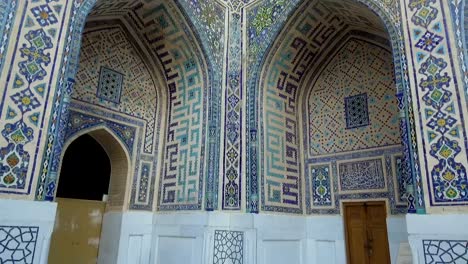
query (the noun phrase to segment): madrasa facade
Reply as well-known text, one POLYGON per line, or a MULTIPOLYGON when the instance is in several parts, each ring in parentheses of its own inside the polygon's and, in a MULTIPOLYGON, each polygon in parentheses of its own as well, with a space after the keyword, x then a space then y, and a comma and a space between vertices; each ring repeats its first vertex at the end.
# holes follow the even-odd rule
POLYGON ((305 264, 468 263, 468 105, 468 1, 460 0, 0 0, 0 263, 9 264, 102 264, 305 264))

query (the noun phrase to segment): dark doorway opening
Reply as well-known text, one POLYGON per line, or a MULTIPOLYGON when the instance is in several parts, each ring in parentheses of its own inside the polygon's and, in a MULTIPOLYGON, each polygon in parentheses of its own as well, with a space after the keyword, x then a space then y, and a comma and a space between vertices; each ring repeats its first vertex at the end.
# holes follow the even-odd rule
POLYGON ((57 191, 57 197, 64 198, 101 201, 104 194, 108 194, 111 171, 111 165, 110 160, 106 152, 103 148, 94 138, 89 135, 83 135, 73 141, 67 149, 63 158, 60 175, 60 179, 57 191))

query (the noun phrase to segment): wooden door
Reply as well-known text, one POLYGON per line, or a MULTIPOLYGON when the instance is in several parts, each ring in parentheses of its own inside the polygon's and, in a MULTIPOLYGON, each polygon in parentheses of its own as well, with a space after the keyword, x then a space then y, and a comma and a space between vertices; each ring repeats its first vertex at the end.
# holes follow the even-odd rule
POLYGON ((105 202, 73 199, 57 198, 58 207, 56 220, 54 230, 52 235, 48 264, 97 264, 98 250, 103 216, 105 208, 105 202))
POLYGON ((384 202, 368 202, 364 203, 348 203, 344 204, 344 211, 347 247, 348 264, 390 264, 390 260, 386 221, 386 210, 384 202))

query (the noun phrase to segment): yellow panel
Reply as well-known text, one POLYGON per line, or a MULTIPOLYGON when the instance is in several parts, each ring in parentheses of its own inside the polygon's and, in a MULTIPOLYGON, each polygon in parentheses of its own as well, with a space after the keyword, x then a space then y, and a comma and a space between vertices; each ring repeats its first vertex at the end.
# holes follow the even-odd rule
POLYGON ((98 250, 102 223, 103 214, 105 210, 105 202, 82 200, 57 198, 58 205, 57 214, 54 230, 52 237, 48 264, 93 264, 97 263, 98 250))

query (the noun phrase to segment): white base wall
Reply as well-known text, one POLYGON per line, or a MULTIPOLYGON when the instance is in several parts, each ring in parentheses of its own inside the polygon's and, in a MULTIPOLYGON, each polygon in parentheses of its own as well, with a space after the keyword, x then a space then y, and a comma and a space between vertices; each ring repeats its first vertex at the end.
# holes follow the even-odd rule
MULTIPOLYGON (((321 264, 346 263, 346 253, 343 221, 341 216, 285 216, 261 214, 246 214, 213 212, 157 214, 146 212, 108 212, 104 216, 99 252, 98 264, 215 264, 222 263, 218 258, 232 253, 242 264, 321 264)), ((398 263, 398 254, 402 244, 408 243, 406 222, 410 231, 410 240, 413 252, 417 252, 413 263, 422 263, 422 240, 427 238, 468 240, 468 216, 443 216, 439 218, 432 216, 410 216, 405 217, 389 217, 387 222, 392 263, 398 263), (441 230, 446 230, 444 234, 439 234, 441 230)), ((28 232, 32 226, 37 232, 34 244, 34 258, 29 263, 46 264, 51 234, 53 230, 56 210, 56 203, 0 200, 0 240, 15 227, 28 232)), ((3 252, 0 259, 5 260, 8 256, 3 252)))
MULTIPOLYGON (((346 263, 346 253, 343 220, 341 216, 321 216, 315 217, 242 214, 233 214, 216 212, 202 213, 155 214, 154 221, 152 253, 152 264, 178 264, 182 263, 193 264, 215 264, 223 262, 215 262, 215 231, 243 232, 243 251, 241 264, 321 264, 346 263)), ((405 217, 389 217, 387 222, 392 263, 397 263, 398 255, 401 245, 408 242, 405 217)))
POLYGON ((413 263, 468 263, 468 214, 432 215, 407 215, 406 218, 409 237, 409 241, 413 255, 413 263))
POLYGON ((0 263, 24 263, 47 264, 50 240, 54 225, 57 205, 56 203, 15 200, 8 200, 0 199, 0 263))
POLYGON ((104 216, 99 249, 98 264, 143 264, 150 263, 152 227, 153 213, 147 212, 107 212, 104 216))

